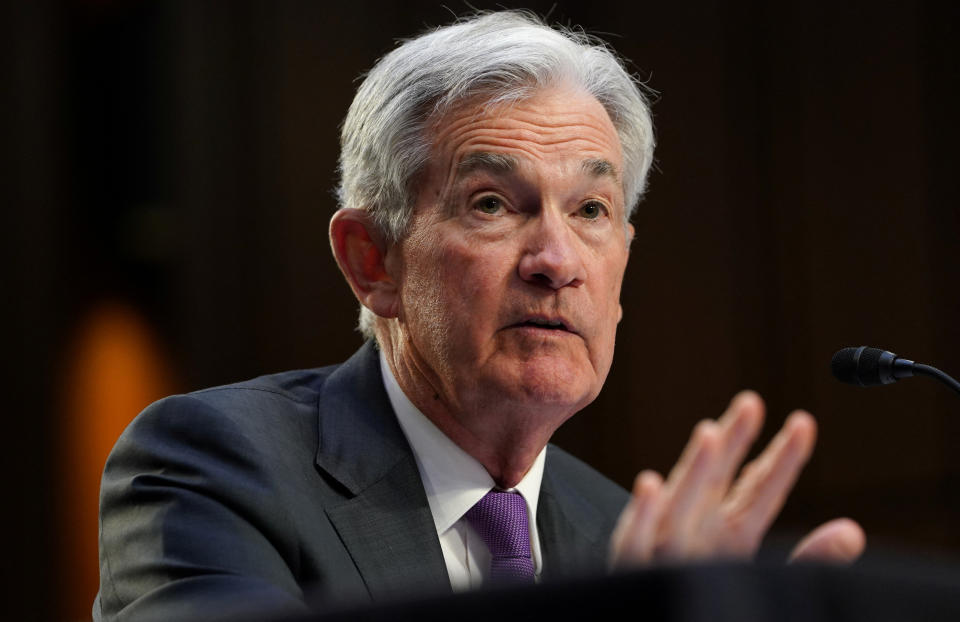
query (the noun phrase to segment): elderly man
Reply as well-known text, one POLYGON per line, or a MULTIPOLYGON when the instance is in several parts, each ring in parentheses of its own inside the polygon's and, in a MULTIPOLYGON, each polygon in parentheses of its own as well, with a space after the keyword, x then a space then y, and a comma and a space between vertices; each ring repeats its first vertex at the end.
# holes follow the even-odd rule
MULTIPOLYGON (((764 416, 759 396, 742 392, 718 421, 701 422, 667 481, 648 471, 638 476, 632 496, 548 442, 558 426, 597 397, 610 368, 620 311, 619 296, 633 231, 628 219, 643 191, 654 148, 650 114, 640 90, 608 48, 581 35, 550 29, 526 14, 507 12, 477 16, 407 42, 382 59, 364 80, 345 120, 342 137, 340 205, 329 226, 333 253, 362 308, 360 325, 370 341, 341 366, 282 374, 162 400, 142 413, 120 439, 105 468, 101 515, 101 589, 93 612, 96 619, 177 619, 289 608, 343 598, 381 599, 404 593, 479 587, 485 583, 541 581, 618 566, 719 556, 748 557, 754 552, 814 446, 815 424, 808 413, 794 412, 766 450, 733 481, 764 416)), ((862 531, 850 520, 827 523, 800 544, 795 555, 852 560, 863 546, 862 531)))

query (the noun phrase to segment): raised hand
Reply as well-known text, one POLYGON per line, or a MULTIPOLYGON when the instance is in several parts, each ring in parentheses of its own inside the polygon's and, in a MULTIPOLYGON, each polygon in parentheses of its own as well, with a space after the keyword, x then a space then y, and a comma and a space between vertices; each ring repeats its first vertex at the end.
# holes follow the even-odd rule
MULTIPOLYGON (((809 413, 797 410, 788 417, 782 428, 758 457, 746 465, 737 478, 737 469, 763 426, 764 404, 756 393, 745 391, 736 396, 719 420, 705 420, 698 424, 679 461, 665 481, 654 471, 642 471, 636 478, 631 499, 621 516, 611 539, 610 560, 612 567, 619 568, 661 562, 693 561, 714 558, 748 559, 753 556, 812 452, 816 437, 816 423, 809 413)), ((860 555, 865 545, 865 535, 857 523, 848 519, 838 519, 824 524, 802 540, 790 556, 791 561, 814 560, 844 563, 852 561, 860 555)))

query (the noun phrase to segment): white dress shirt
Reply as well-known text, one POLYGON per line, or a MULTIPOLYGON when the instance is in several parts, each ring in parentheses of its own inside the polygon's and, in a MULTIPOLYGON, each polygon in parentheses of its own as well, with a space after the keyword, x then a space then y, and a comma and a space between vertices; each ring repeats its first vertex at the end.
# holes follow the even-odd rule
MULTIPOLYGON (((399 386, 381 351, 380 362, 385 388, 400 425, 414 453, 438 536, 451 584, 455 592, 480 587, 489 574, 490 554, 484 542, 462 516, 496 485, 482 465, 452 441, 412 404, 399 386)), ((508 490, 519 492, 526 502, 531 541, 531 549, 537 581, 542 571, 541 549, 535 519, 544 466, 546 447, 538 455, 530 469, 516 487, 508 490)))

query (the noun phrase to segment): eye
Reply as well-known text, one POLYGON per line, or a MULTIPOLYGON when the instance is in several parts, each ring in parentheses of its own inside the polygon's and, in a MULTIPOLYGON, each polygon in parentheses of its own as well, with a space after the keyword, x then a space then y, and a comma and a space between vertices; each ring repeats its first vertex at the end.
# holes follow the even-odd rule
POLYGON ((606 211, 606 207, 601 203, 597 201, 589 201, 581 206, 577 212, 579 216, 589 220, 594 220, 599 218, 606 211))
POLYGON ((474 209, 486 214, 495 214, 499 212, 503 206, 502 200, 495 196, 484 196, 474 203, 474 209))

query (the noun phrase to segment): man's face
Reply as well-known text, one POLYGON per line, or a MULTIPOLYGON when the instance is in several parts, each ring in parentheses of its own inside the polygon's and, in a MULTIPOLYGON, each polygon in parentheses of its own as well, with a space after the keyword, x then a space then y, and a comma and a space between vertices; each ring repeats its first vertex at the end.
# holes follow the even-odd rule
POLYGON ((468 419, 481 409, 521 407, 533 414, 546 410, 566 418, 595 399, 606 377, 613 357, 616 326, 621 316, 619 295, 633 229, 625 224, 621 149, 618 136, 604 108, 591 96, 567 89, 550 89, 518 104, 490 109, 471 104, 455 109, 433 125, 433 155, 417 186, 418 198, 407 238, 398 246, 400 355, 429 383, 436 399, 443 399, 450 411, 468 419))

